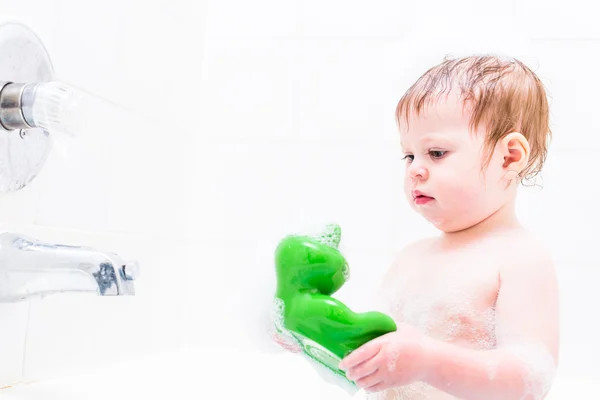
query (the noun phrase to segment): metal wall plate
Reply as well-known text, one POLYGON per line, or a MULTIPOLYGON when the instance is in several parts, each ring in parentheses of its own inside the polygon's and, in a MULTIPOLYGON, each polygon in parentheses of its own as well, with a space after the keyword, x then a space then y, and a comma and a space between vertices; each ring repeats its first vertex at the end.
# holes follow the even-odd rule
MULTIPOLYGON (((42 42, 34 32, 22 24, 12 22, 0 24, 0 80, 18 83, 48 82, 54 79, 54 71, 48 54, 42 42)), ((8 131, 0 130, 0 192, 11 192, 21 189, 31 182, 39 173, 46 161, 51 147, 51 141, 48 133, 39 128, 8 131)))

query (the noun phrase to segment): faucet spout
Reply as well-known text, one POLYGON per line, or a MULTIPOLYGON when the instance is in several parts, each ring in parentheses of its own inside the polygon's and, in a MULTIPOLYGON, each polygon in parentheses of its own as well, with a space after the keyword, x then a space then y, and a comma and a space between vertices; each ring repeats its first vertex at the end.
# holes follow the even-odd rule
POLYGON ((91 247, 50 244, 19 234, 5 232, 0 234, 0 302, 10 302, 24 300, 30 297, 62 292, 95 292, 100 296, 114 296, 135 295, 134 281, 139 274, 139 267, 136 261, 127 262, 115 253, 100 251, 91 247))

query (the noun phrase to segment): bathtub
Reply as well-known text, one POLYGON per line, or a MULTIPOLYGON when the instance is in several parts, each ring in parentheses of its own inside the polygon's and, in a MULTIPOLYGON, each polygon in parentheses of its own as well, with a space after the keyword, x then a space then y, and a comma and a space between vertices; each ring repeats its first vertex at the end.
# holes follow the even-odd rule
POLYGON ((258 351, 240 351, 236 349, 216 348, 190 348, 168 350, 99 367, 95 369, 30 383, 24 383, 0 390, 0 397, 4 400, 80 400, 125 400, 149 398, 156 399, 243 399, 258 395, 263 399, 348 399, 349 395, 332 385, 321 383, 310 365, 294 355, 288 353, 268 354, 258 351))
MULTIPOLYGON (((241 351, 237 349, 217 348, 196 348, 188 347, 159 352, 135 359, 129 359, 88 371, 26 384, 21 384, 0 390, 0 397, 4 400, 125 400, 149 398, 170 399, 205 399, 209 393, 211 399, 243 399, 258 395, 263 399, 281 399, 292 400, 321 399, 325 400, 348 399, 358 400, 365 398, 361 391, 352 397, 334 385, 321 381, 311 366, 296 355, 285 353, 268 354, 260 351, 241 351)), ((600 399, 600 382, 590 377, 558 375, 547 400, 600 399)))
MULTIPOLYGON (((261 399, 312 400, 363 399, 363 392, 351 397, 342 389, 324 380, 308 361, 297 355, 282 351, 266 338, 266 331, 256 321, 264 321, 270 309, 257 307, 255 303, 264 303, 271 298, 272 288, 265 274, 246 278, 248 282, 254 281, 260 288, 252 295, 242 293, 231 301, 239 305, 244 298, 254 300, 236 316, 225 312, 232 323, 215 336, 201 338, 193 345, 172 348, 100 366, 92 370, 66 374, 37 382, 19 384, 0 390, 1 400, 125 400, 149 398, 212 399, 241 399, 259 394, 261 399)), ((600 399, 600 367, 593 355, 600 354, 598 340, 600 333, 598 325, 584 310, 589 310, 590 293, 594 293, 600 274, 595 262, 581 262, 579 268, 567 263, 558 273, 561 292, 561 351, 559 371, 546 400, 600 399)), ((357 293, 340 291, 340 299, 357 298, 357 293)), ((364 305, 357 301, 356 309, 364 305)), ((201 327, 197 334, 203 333, 201 327)))

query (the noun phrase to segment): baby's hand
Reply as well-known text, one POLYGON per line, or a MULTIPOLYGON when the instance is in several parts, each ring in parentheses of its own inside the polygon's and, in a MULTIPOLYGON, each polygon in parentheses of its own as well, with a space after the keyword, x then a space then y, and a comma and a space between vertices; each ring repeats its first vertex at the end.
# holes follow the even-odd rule
POLYGON ((396 331, 384 335, 365 344, 354 351, 342 360, 339 367, 345 371, 348 378, 356 383, 358 387, 368 392, 376 392, 394 387, 406 385, 424 378, 427 369, 425 359, 425 346, 426 337, 415 328, 409 325, 400 323, 396 331))

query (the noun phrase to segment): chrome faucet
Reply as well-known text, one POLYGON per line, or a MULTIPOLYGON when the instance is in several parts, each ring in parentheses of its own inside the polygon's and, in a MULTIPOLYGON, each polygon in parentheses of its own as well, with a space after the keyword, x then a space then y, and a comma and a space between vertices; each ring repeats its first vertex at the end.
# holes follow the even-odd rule
POLYGON ((90 247, 50 244, 19 234, 5 232, 0 234, 0 303, 24 300, 31 297, 63 292, 95 292, 100 296, 114 296, 135 295, 134 282, 139 273, 139 267, 136 261, 126 262, 117 254, 100 251, 90 247))

